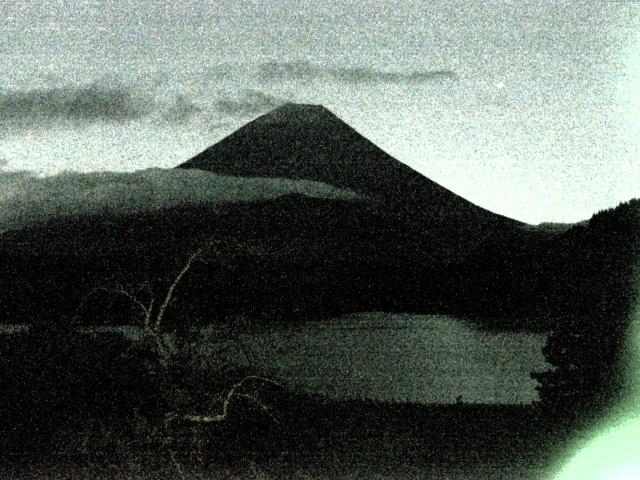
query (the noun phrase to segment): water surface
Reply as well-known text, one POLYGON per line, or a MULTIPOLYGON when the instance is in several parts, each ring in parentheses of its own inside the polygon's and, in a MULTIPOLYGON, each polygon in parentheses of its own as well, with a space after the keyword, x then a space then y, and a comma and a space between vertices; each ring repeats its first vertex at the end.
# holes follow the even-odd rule
MULTIPOLYGON (((363 398, 379 400, 427 403, 449 403, 457 401, 488 403, 529 403, 537 399, 536 382, 529 377, 530 372, 550 369, 541 352, 547 336, 542 334, 493 332, 480 329, 463 319, 448 316, 375 313, 360 313, 324 321, 314 321, 288 326, 249 328, 236 335, 240 343, 235 340, 226 343, 231 347, 221 356, 221 343, 213 326, 203 329, 203 350, 207 358, 252 365, 294 387, 310 393, 321 393, 332 397, 363 398)), ((139 338, 140 330, 132 327, 104 327, 97 330, 120 330, 130 337, 139 338)), ((8 332, 23 328, 19 326, 2 326, 0 331, 8 332)))
POLYGON ((529 377, 530 372, 550 369, 541 352, 547 336, 543 334, 511 333, 483 331, 463 320, 448 316, 363 313, 334 319, 249 333, 240 336, 254 362, 288 379, 290 383, 310 392, 321 392, 331 396, 428 403, 450 403, 459 398, 467 402, 506 403, 529 403, 537 399, 536 382, 529 377))

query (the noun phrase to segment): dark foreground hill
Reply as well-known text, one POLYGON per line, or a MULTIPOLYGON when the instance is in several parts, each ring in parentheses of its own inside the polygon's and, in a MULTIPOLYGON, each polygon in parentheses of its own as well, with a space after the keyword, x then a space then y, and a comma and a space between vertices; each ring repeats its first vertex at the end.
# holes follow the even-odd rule
MULTIPOLYGON (((269 200, 229 205, 193 205, 123 216, 87 216, 56 220, 45 225, 6 233, 0 237, 0 253, 3 259, 0 311, 5 323, 26 323, 42 318, 73 317, 85 295, 97 286, 122 286, 134 290, 148 281, 161 293, 192 252, 210 244, 205 263, 197 263, 181 283, 173 312, 180 321, 211 321, 238 313, 268 320, 291 321, 358 311, 380 311, 457 314, 477 317, 481 325, 510 329, 548 330, 560 317, 588 314, 630 281, 634 232, 628 208, 608 212, 604 226, 600 214, 587 226, 577 226, 561 234, 521 235, 508 244, 496 241, 472 248, 461 238, 426 235, 399 221, 395 223, 360 201, 315 199, 295 194, 269 200), (459 249, 454 256, 451 244, 459 249)), ((112 298, 93 299, 94 311, 85 315, 89 322, 130 322, 135 311, 118 309, 112 298)))
POLYGON ((391 222, 366 203, 358 201, 316 199, 300 195, 287 195, 276 199, 228 205, 192 205, 122 216, 97 215, 57 219, 42 225, 5 233, 0 242, 5 268, 0 274, 6 287, 1 291, 3 316, 15 322, 43 311, 72 315, 84 295, 94 287, 118 285, 133 289, 150 280, 160 291, 191 254, 203 246, 212 245, 204 263, 196 264, 181 285, 180 295, 189 298, 189 309, 198 306, 198 317, 221 318, 227 313, 240 312, 253 316, 283 320, 371 310, 433 312, 462 309, 462 297, 449 309, 443 296, 443 279, 475 246, 475 239, 456 238, 456 231, 449 236, 428 234, 399 221, 391 222))

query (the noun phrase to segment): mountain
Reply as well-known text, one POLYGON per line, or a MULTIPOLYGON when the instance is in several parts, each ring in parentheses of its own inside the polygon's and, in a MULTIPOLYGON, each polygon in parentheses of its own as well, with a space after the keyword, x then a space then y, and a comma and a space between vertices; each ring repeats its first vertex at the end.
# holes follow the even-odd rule
MULTIPOLYGON (((0 255, 6 268, 0 273, 0 318, 15 323, 27 318, 71 316, 87 293, 98 286, 128 285, 130 289, 149 282, 161 289, 189 255, 203 245, 215 244, 217 253, 192 271, 182 288, 194 318, 217 318, 238 311, 268 318, 292 319, 368 310, 431 312, 463 312, 474 309, 475 301, 457 286, 468 272, 462 265, 487 249, 501 252, 525 239, 537 238, 538 232, 522 228, 522 224, 479 208, 392 158, 322 106, 290 104, 263 115, 175 170, 154 170, 129 174, 71 175, 28 181, 23 189, 10 192, 0 207, 0 255)), ((473 292, 487 272, 474 272, 473 292)), ((101 321, 99 312, 92 312, 94 321, 101 321)))
POLYGON ((477 230, 486 226, 493 228, 513 228, 521 223, 484 210, 432 181, 389 155, 361 135, 323 106, 303 104, 285 104, 251 122, 183 164, 178 168, 209 170, 223 175, 298 179, 318 181, 367 196, 388 214, 403 215, 412 219, 428 219, 432 225, 442 222, 460 224, 472 222, 477 230))
MULTIPOLYGON (((485 327, 547 331, 557 318, 592 304, 599 286, 607 281, 610 239, 625 239, 624 221, 616 223, 618 211, 602 218, 614 218, 599 229, 587 223, 559 228, 537 228, 497 215, 470 203, 392 158, 321 106, 287 105, 259 118, 176 169, 128 174, 110 174, 34 179, 6 195, 0 206, 0 322, 19 323, 48 319, 59 322, 74 316, 87 294, 99 287, 122 287, 143 295, 164 290, 191 254, 204 246, 208 258, 192 268, 178 289, 172 313, 179 322, 210 322, 238 314, 262 319, 293 321, 363 311, 430 313, 464 315, 485 327)), ((83 317, 85 322, 135 322, 135 313, 109 297, 90 301, 92 310, 83 317)), ((626 256, 615 264, 618 271, 626 256)))

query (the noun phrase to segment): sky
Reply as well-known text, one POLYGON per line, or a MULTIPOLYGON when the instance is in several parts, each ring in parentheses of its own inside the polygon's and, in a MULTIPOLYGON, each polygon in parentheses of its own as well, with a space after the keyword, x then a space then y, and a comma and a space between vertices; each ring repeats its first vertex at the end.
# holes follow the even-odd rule
POLYGON ((579 221, 640 194, 640 2, 618 1, 336 1, 161 1, 2 0, 0 6, 0 167, 4 174, 25 169, 45 176, 65 171, 134 171, 153 167, 168 168, 180 164, 259 115, 287 101, 323 104, 388 153, 444 186, 484 208, 530 223, 579 221))

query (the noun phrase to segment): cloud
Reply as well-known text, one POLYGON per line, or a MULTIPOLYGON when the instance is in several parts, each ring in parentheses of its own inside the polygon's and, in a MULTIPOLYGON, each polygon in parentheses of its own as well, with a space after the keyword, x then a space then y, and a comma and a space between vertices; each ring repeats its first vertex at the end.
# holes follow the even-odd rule
POLYGON ((43 126, 85 125, 100 122, 122 123, 147 117, 157 113, 165 120, 184 122, 201 110, 192 101, 180 95, 168 101, 157 101, 151 93, 142 92, 126 85, 109 86, 98 83, 93 83, 88 85, 39 88, 24 90, 8 90, 0 91, 0 125, 21 129, 43 126))
POLYGON ((426 83, 441 79, 452 79, 457 77, 454 72, 446 70, 423 70, 407 72, 403 71, 386 71, 363 67, 337 67, 323 66, 304 61, 297 61, 293 62, 268 62, 261 65, 259 71, 262 78, 273 80, 307 80, 322 79, 354 84, 365 83, 380 83, 411 84, 426 83))
MULTIPOLYGON (((0 168, 0 211, 2 211, 2 203, 15 195, 19 192, 23 191, 28 188, 29 184, 32 180, 37 178, 33 172, 25 170, 17 170, 9 171, 0 168)), ((7 163, 4 164, 6 167, 7 163)))
POLYGON ((257 114, 278 107, 288 101, 257 90, 245 90, 236 98, 223 97, 216 100, 214 104, 215 109, 224 114, 232 116, 239 116, 257 114))
POLYGON ((7 91, 0 93, 0 118, 9 120, 22 119, 49 121, 67 120, 85 122, 101 120, 121 121, 140 118, 150 113, 152 106, 151 100, 143 95, 137 95, 128 87, 107 87, 96 84, 85 86, 68 86, 7 91))
POLYGON ((27 171, 13 172, 0 171, 0 232, 22 228, 57 218, 101 214, 124 215, 136 212, 151 211, 188 204, 222 205, 232 203, 270 199, 293 193, 319 198, 354 200, 361 198, 353 192, 322 183, 308 180, 274 179, 222 176, 212 172, 184 169, 148 169, 130 173, 104 172, 85 173, 69 172, 47 177, 39 176, 27 171))
POLYGON ((190 99, 183 95, 178 95, 169 103, 165 107, 161 112, 161 117, 166 121, 180 123, 188 122, 194 115, 201 113, 203 109, 197 105, 190 99))

